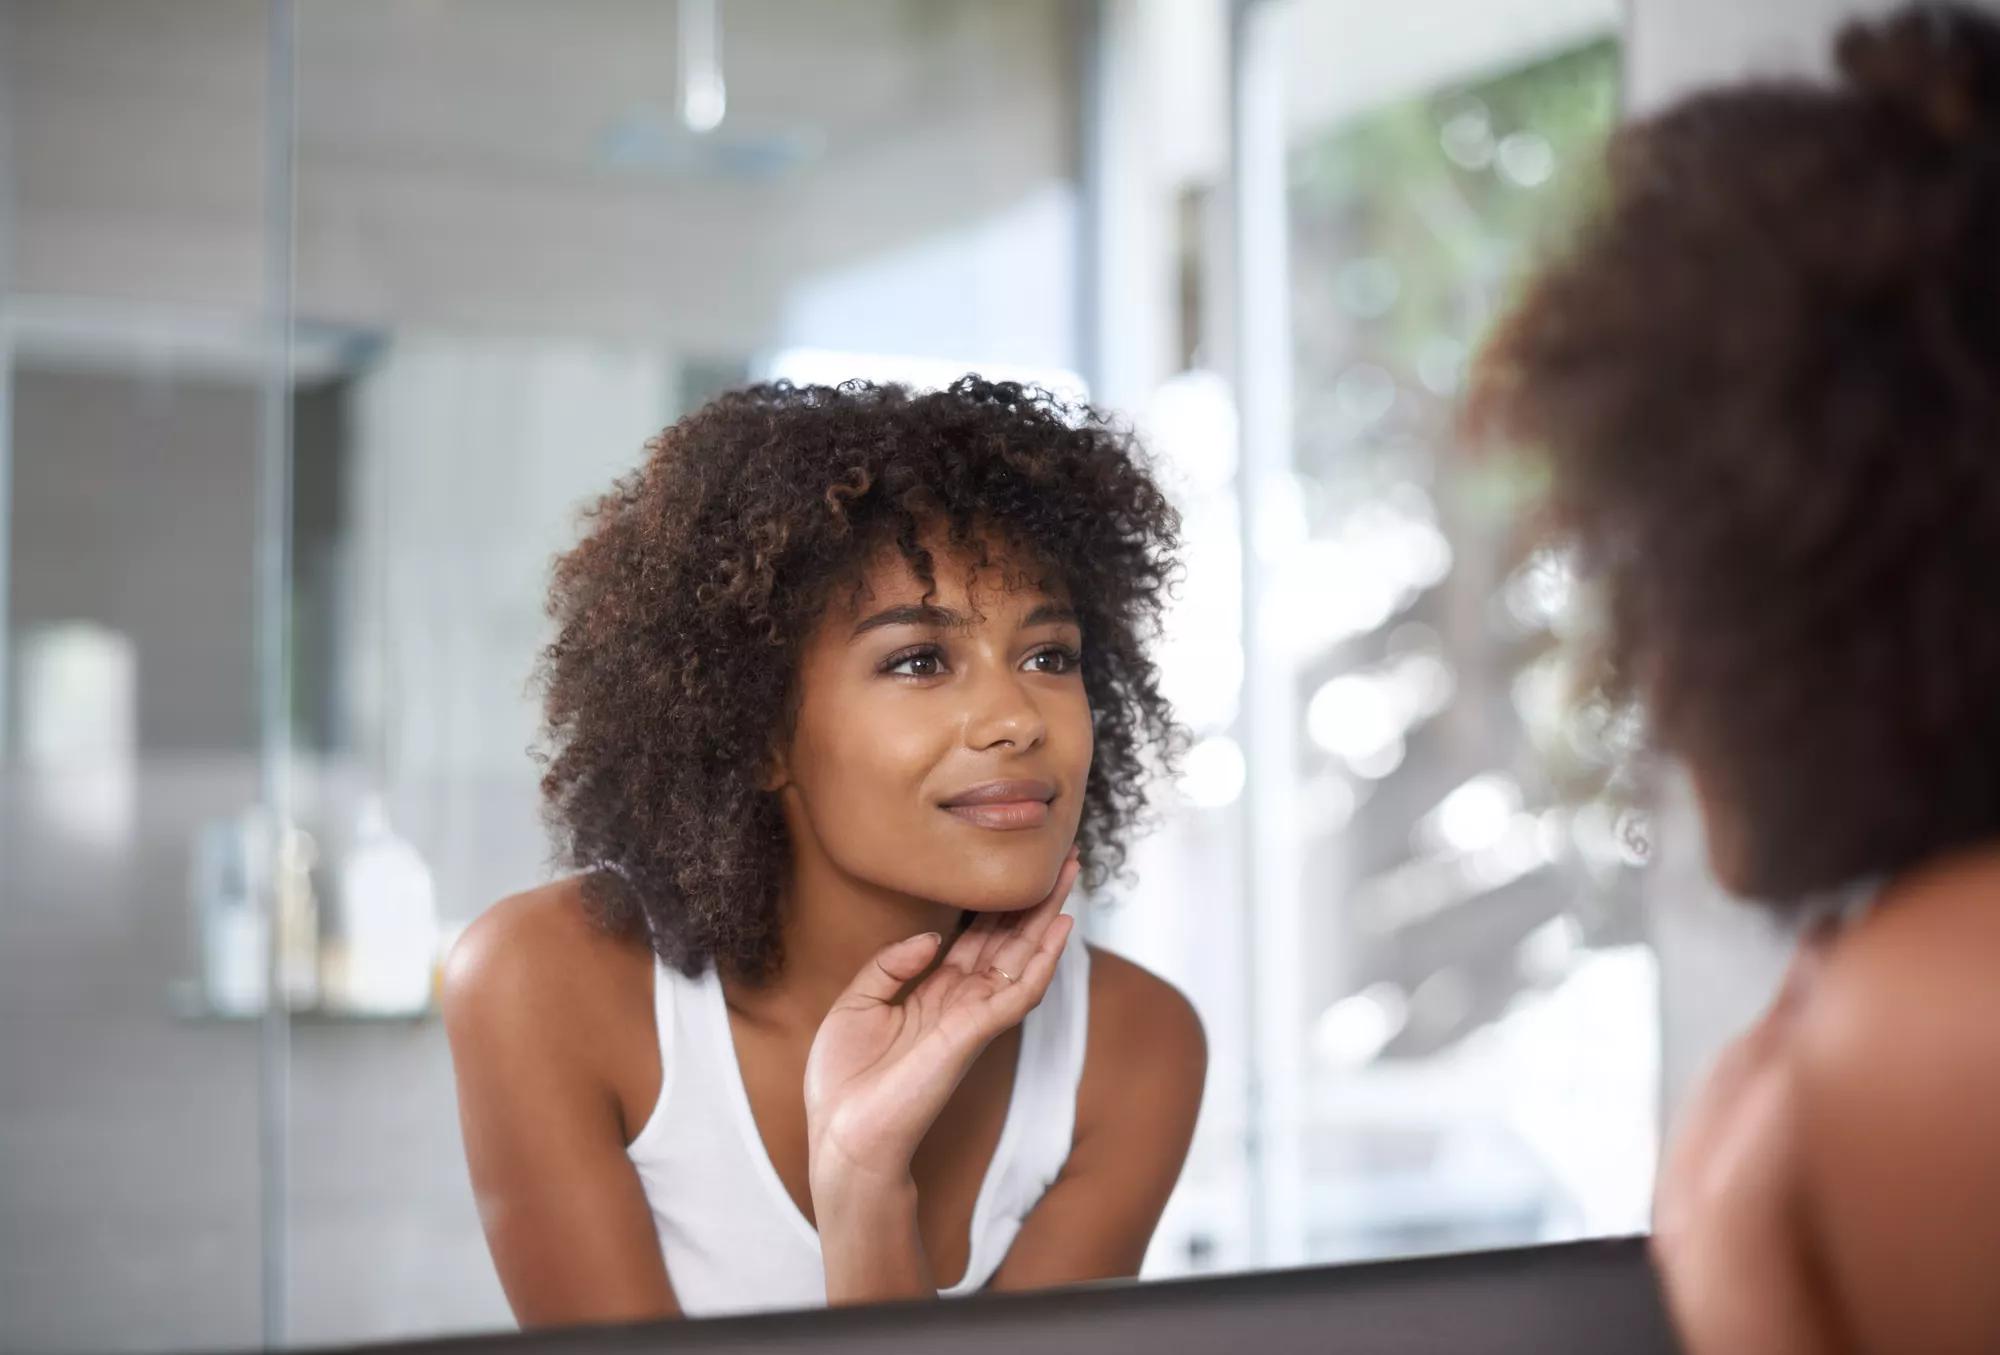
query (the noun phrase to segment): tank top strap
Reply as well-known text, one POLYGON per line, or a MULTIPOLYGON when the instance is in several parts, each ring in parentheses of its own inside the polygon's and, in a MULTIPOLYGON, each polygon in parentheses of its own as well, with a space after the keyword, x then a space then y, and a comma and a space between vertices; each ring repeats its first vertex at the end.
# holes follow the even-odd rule
POLYGON ((1083 1073, 1087 1047, 1091 958, 1087 944, 1079 936, 1066 948, 1065 959, 1069 961, 1066 983, 1066 1020, 1063 1027, 1066 1040, 1063 1064, 1063 1074, 1068 1100, 1073 1110, 1083 1073))
POLYGON ((660 1071, 660 1088, 653 1107, 646 1121, 628 1145, 628 1153, 645 1151, 645 1147, 657 1141, 663 1132, 667 1115, 666 1108, 671 1100, 681 1053, 677 1033, 681 1025, 679 989, 685 982, 684 978, 655 956, 652 965, 653 977, 652 988, 654 1024, 660 1071))
POLYGON ((1024 1050, 1018 1077, 1029 1086, 1022 1088, 1035 1100, 1043 1121, 1055 1128, 1049 1117, 1061 1119, 1065 1154, 1073 1125, 1075 1101, 1082 1074, 1088 1034, 1090 953, 1080 936, 1073 937, 1060 957, 1049 990, 1023 1023, 1024 1050))

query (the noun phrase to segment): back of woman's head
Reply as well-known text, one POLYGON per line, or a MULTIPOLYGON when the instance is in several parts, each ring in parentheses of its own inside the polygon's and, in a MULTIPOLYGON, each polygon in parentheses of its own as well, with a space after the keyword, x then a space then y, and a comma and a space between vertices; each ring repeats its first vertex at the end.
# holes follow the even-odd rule
POLYGON ((1547 451, 1555 517, 1608 588, 1613 678, 1646 705, 1657 741, 1689 762, 1711 814, 1731 824, 1727 881, 1743 893, 1785 902, 2000 832, 2000 87, 2000 22, 1958 5, 1924 5, 1841 33, 1836 83, 1762 82, 1706 92, 1622 132, 1613 143, 1606 202, 1569 255, 1541 276, 1489 349, 1479 402, 1507 433, 1547 451))

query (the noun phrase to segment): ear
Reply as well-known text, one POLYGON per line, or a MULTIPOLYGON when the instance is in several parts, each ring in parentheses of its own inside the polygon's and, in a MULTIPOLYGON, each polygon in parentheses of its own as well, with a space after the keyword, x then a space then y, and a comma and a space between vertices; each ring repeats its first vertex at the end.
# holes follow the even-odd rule
POLYGON ((772 745, 765 753, 759 770, 758 789, 771 793, 782 791, 792 782, 785 748, 774 740, 772 745))

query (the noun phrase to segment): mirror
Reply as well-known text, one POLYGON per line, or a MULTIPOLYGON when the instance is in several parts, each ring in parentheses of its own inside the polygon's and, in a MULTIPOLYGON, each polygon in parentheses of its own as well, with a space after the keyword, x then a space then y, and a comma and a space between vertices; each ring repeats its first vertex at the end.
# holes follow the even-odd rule
POLYGON ((0 35, 8 251, 0 597, 5 597, 0 905, 0 1346, 58 1351, 341 1344, 504 1329, 513 1323, 473 1206, 438 1001, 442 956, 487 904, 548 879, 530 683, 553 557, 577 539, 577 509, 639 463, 648 436, 749 380, 948 382, 968 369, 1089 399, 1137 424, 1183 517, 1186 573, 1158 647, 1163 682, 1193 742, 1129 873, 1077 907, 1086 938, 1169 979, 1200 1013, 1210 1053, 1200 1123, 1139 1272, 1148 1281, 1642 1233, 1661 1109, 1660 972, 1638 908, 1651 837, 1620 771, 1630 731, 1564 698, 1593 624, 1562 558, 1532 548, 1526 485, 1454 458, 1453 416, 1469 353, 1517 276, 1568 220, 1620 105, 1622 7, 1609 0, 1078 4, 1063 0, 679 0, 678 4, 191 0, 170 7, 9 3, 0 35))

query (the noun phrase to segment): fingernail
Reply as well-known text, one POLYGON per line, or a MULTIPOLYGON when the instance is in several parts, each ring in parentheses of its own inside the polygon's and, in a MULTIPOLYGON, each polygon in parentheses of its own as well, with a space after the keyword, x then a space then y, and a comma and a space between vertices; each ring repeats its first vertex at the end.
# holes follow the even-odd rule
POLYGON ((940 933, 932 931, 922 934, 924 939, 927 939, 934 944, 941 944, 943 939, 940 933))

